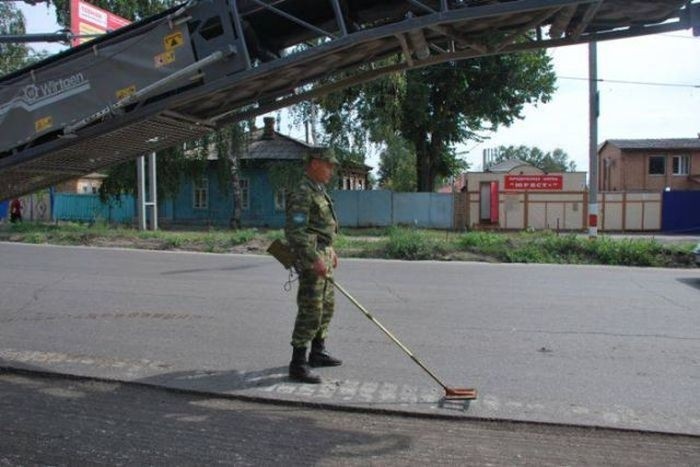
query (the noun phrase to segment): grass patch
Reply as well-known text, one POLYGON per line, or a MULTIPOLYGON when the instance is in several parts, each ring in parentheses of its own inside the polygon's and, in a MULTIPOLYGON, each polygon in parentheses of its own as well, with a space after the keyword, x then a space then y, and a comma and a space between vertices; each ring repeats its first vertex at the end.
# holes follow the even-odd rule
POLYGON ((593 239, 574 234, 558 235, 552 232, 545 232, 508 234, 477 232, 470 232, 460 237, 458 241, 459 248, 476 253, 490 256, 499 261, 516 263, 598 264, 628 266, 688 266, 692 264, 692 245, 664 245, 652 239, 615 239, 603 236, 593 239))
POLYGON ((446 244, 438 241, 434 235, 421 230, 406 228, 396 227, 389 230, 388 240, 384 248, 385 257, 392 259, 419 260, 436 259, 444 256, 448 249, 446 244))
MULTIPOLYGON (((477 232, 459 233, 402 227, 395 227, 387 229, 343 229, 334 246, 341 257, 369 257, 411 260, 438 260, 451 259, 519 263, 595 264, 633 266, 694 267, 693 244, 663 244, 652 239, 612 238, 603 235, 594 240, 577 234, 558 235, 552 232, 535 232, 507 233, 477 232)), ((221 253, 230 252, 263 252, 269 243, 284 236, 283 229, 250 229, 232 230, 220 229, 139 231, 128 227, 109 225, 101 221, 91 224, 71 223, 49 224, 26 222, 24 223, 0 225, 0 240, 30 243, 48 243, 70 245, 116 246, 147 249, 204 251, 221 253)))

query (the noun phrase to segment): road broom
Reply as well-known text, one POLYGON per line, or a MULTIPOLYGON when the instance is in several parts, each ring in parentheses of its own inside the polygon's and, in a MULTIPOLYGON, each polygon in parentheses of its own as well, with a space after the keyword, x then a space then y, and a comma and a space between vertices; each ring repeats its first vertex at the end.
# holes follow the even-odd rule
POLYGON ((445 393, 444 399, 449 400, 470 400, 478 398, 476 389, 470 388, 457 388, 449 387, 445 384, 431 371, 403 344, 384 326, 376 319, 352 296, 339 284, 334 279, 329 279, 339 291, 353 303, 359 310, 377 326, 395 343, 419 366, 444 389, 445 393))

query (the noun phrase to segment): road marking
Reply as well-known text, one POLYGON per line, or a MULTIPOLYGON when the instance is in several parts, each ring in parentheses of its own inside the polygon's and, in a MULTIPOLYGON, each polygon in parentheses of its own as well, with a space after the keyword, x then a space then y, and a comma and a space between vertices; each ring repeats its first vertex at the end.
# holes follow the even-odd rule
POLYGON ((390 382, 383 382, 348 380, 328 381, 320 385, 289 383, 278 383, 255 389, 268 393, 275 393, 281 395, 315 399, 339 399, 345 402, 378 403, 392 403, 411 404, 419 401, 427 403, 438 403, 442 396, 436 390, 425 387, 417 387, 406 385, 400 385, 390 382))

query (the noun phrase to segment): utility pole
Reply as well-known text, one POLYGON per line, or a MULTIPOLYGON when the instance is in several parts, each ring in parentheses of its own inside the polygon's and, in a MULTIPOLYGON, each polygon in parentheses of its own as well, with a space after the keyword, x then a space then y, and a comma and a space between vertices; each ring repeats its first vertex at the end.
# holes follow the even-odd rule
POLYGON ((598 152, 598 132, 599 98, 597 84, 597 44, 594 40, 589 43, 589 182, 588 233, 590 238, 597 238, 598 214, 598 152))
POLYGON ((148 155, 148 171, 146 171, 145 156, 142 155, 137 158, 137 206, 138 226, 139 230, 147 230, 147 226, 153 231, 158 230, 157 184, 156 175, 156 153, 154 151, 148 155), (148 185, 146 182, 146 175, 148 175, 148 185), (150 216, 147 214, 150 210, 150 216))

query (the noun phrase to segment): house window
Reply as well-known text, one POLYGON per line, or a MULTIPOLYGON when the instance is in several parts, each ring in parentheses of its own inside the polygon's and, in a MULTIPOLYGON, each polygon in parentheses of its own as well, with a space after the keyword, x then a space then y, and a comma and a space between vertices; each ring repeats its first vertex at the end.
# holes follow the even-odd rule
POLYGON ((241 178, 239 181, 241 192, 241 210, 248 210, 250 206, 250 195, 249 180, 245 178, 241 178))
POLYGON ((672 171, 673 175, 689 175, 689 167, 690 163, 689 156, 684 155, 682 156, 673 156, 672 165, 672 171))
POLYGON ((285 210, 286 202, 285 190, 281 189, 280 190, 276 190, 274 204, 275 202, 275 210, 279 211, 283 211, 285 210))
POLYGON ((208 209, 208 192, 209 188, 208 179, 204 178, 200 180, 195 182, 193 186, 193 209, 208 209))
POLYGON ((665 156, 651 156, 649 159, 649 175, 665 175, 665 170, 666 160, 665 156))

